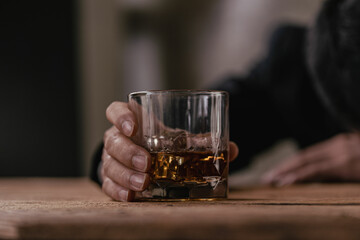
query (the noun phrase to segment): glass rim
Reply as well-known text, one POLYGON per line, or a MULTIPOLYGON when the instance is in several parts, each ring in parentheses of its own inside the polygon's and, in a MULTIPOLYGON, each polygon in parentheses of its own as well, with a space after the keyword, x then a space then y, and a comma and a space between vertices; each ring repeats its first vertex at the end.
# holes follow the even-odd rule
POLYGON ((227 96, 228 92, 227 91, 217 90, 197 89, 172 89, 168 90, 149 90, 139 91, 133 92, 128 94, 128 97, 134 97, 150 95, 172 94, 181 95, 220 95, 227 96))

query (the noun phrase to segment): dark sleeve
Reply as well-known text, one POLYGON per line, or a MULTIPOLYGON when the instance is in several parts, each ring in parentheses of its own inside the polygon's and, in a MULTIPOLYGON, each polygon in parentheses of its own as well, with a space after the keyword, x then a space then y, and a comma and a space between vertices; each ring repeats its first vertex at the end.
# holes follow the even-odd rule
POLYGON ((239 154, 237 159, 230 164, 230 172, 246 167, 254 156, 269 147, 275 142, 279 140, 287 137, 287 132, 284 128, 284 121, 271 100, 271 97, 267 90, 267 83, 262 81, 264 79, 255 79, 250 76, 246 78, 230 78, 223 83, 218 89, 228 91, 230 96, 229 102, 230 134, 230 140, 236 142, 239 148, 239 154))
POLYGON ((254 156, 270 147, 278 141, 287 138, 291 138, 296 141, 301 148, 306 147, 331 137, 342 130, 330 115, 315 92, 306 64, 305 55, 306 29, 302 27, 288 25, 278 28, 271 37, 267 56, 253 68, 249 75, 244 77, 231 77, 215 88, 228 91, 230 95, 230 138, 238 144, 239 150, 239 156, 230 166, 230 171, 235 171, 248 165, 254 156))

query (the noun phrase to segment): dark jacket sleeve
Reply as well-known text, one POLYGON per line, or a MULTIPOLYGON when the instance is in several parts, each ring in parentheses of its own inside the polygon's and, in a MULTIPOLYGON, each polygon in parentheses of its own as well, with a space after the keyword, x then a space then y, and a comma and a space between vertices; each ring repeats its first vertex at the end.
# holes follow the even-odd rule
POLYGON ((306 66, 305 55, 306 29, 302 27, 292 26, 282 26, 275 31, 270 40, 268 54, 260 63, 256 65, 247 77, 231 77, 215 88, 230 92, 230 138, 238 144, 239 150, 239 158, 230 164, 230 170, 235 171, 248 165, 252 158, 257 154, 265 150, 278 141, 286 138, 290 138, 296 141, 301 149, 335 135, 343 130, 325 108, 316 93, 306 66))

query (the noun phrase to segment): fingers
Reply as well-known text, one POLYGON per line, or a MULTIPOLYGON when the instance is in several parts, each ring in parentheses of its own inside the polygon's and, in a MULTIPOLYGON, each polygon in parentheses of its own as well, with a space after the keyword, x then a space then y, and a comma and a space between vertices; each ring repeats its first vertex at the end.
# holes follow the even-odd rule
POLYGON ((274 171, 274 174, 277 175, 283 174, 290 171, 300 168, 315 161, 321 161, 325 160, 328 156, 328 152, 325 144, 319 144, 308 148, 296 154, 291 157, 280 167, 274 171))
POLYGON ((269 172, 262 178, 262 182, 266 184, 275 184, 277 183, 286 176, 288 176, 295 172, 300 171, 300 169, 306 168, 310 165, 314 166, 322 163, 327 161, 331 156, 329 156, 329 145, 327 141, 322 143, 318 144, 308 148, 294 155, 288 159, 282 164, 269 172))
POLYGON ((307 177, 313 177, 311 176, 317 172, 322 171, 324 162, 326 163, 326 158, 321 157, 319 158, 313 158, 313 159, 305 157, 302 153, 287 160, 288 162, 273 170, 268 173, 261 179, 264 184, 273 184, 279 186, 288 185, 299 181, 308 180, 307 177))
POLYGON ((113 158, 109 155, 105 153, 103 159, 103 168, 105 179, 108 178, 121 187, 135 191, 142 191, 148 186, 149 182, 149 178, 148 174, 132 170, 132 169, 128 168, 113 158))
POLYGON ((109 196, 113 199, 119 201, 132 201, 134 198, 134 192, 121 186, 117 184, 109 178, 106 177, 104 180, 102 187, 103 192, 109 196))
POLYGON ((325 163, 321 162, 322 163, 318 163, 310 164, 304 167, 297 169, 278 178, 274 181, 274 184, 279 187, 293 184, 293 183, 312 180, 317 180, 321 179, 324 174, 328 171, 330 167, 325 163))
POLYGON ((149 175, 144 172, 149 170, 151 166, 151 156, 145 149, 137 145, 119 131, 116 126, 114 126, 105 132, 104 137, 104 145, 102 157, 102 175, 104 180, 103 185, 103 191, 113 199, 121 201, 132 201, 135 196, 135 191, 138 192, 142 191, 150 184, 149 175))
POLYGON ((116 126, 117 129, 123 134, 127 136, 131 136, 135 135, 137 129, 136 118, 134 114, 129 108, 127 103, 123 102, 112 102, 106 110, 106 116, 109 121, 116 126))
MULTIPOLYGON (((264 176, 263 181, 264 183, 269 184, 273 183, 278 181, 286 175, 290 175, 291 173, 296 171, 307 166, 308 165, 313 163, 311 158, 306 158, 305 155, 304 155, 300 153, 286 160, 284 164, 282 164, 269 172, 264 176)), ((319 158, 315 160, 320 160, 319 158)))
POLYGON ((104 151, 109 155, 127 167, 141 172, 145 172, 149 170, 151 166, 151 157, 149 153, 143 148, 138 145, 134 144, 130 139, 120 133, 116 128, 112 127, 105 133, 104 140, 104 151))
POLYGON ((230 162, 234 160, 235 160, 238 155, 239 151, 238 147, 235 142, 230 141, 229 144, 229 149, 230 147, 229 154, 229 158, 230 162))
POLYGON ((352 139, 353 134, 339 134, 337 136, 308 148, 289 159, 283 164, 266 174, 262 180, 266 184, 274 184, 279 186, 286 185, 301 181, 318 179, 346 179, 350 176, 351 179, 357 179, 358 175, 357 167, 358 165, 354 159, 359 159, 359 149, 358 144, 353 143, 357 143, 356 138, 352 139))

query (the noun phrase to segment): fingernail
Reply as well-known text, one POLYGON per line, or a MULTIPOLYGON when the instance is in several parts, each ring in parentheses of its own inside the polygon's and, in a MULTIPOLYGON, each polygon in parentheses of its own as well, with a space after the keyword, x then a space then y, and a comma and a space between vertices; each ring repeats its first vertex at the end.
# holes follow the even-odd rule
POLYGON ((145 179, 145 175, 139 174, 133 174, 130 178, 130 182, 132 186, 136 188, 138 190, 142 190, 142 188, 144 184, 145 179))
POLYGON ((134 167, 135 168, 141 171, 144 171, 146 169, 147 165, 147 158, 145 156, 139 155, 135 155, 137 156, 133 156, 132 160, 132 164, 134 167))
POLYGON ((120 190, 119 193, 119 197, 121 201, 127 201, 128 199, 128 191, 124 190, 120 190))
POLYGON ((130 121, 124 121, 122 124, 122 130, 125 135, 130 136, 131 136, 131 135, 133 131, 133 126, 134 126, 132 122, 130 121))

